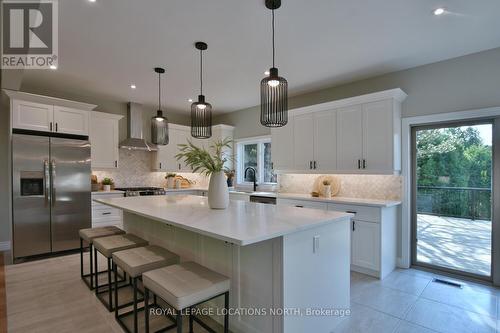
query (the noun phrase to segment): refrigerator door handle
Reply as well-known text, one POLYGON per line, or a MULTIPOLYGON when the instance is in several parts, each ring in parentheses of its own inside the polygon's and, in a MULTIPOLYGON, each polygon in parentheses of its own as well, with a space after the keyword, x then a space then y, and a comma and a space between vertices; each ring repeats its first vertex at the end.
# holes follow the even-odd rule
POLYGON ((55 207, 56 199, 56 190, 55 186, 56 170, 56 164, 55 160, 52 160, 51 165, 51 185, 50 185, 52 193, 51 194, 51 198, 52 207, 55 207))
POLYGON ((49 170, 49 161, 44 159, 43 164, 44 184, 44 191, 45 205, 46 207, 49 203, 50 199, 49 194, 50 186, 49 181, 50 177, 49 170))

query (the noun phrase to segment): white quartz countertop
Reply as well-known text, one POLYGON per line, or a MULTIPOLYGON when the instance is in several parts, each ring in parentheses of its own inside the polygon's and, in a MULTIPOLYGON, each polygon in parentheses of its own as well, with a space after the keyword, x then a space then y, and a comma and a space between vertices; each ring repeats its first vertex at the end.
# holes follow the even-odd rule
POLYGON ((101 191, 92 191, 92 194, 94 195, 98 195, 115 194, 123 194, 126 192, 118 190, 105 191, 99 190, 101 191))
POLYGON ((318 197, 312 197, 311 195, 300 193, 278 193, 277 198, 302 200, 322 202, 339 204, 358 205, 362 206, 383 207, 391 207, 396 206, 402 203, 399 201, 384 200, 372 199, 356 198, 342 197, 334 197, 330 198, 318 197))
POLYGON ((329 223, 333 223, 350 219, 353 215, 347 213, 273 205, 231 200, 228 208, 224 210, 213 210, 208 207, 207 198, 189 195, 177 195, 173 196, 153 196, 95 199, 94 201, 154 220, 218 239, 242 246, 247 245, 316 227, 329 223))
POLYGON ((178 192, 180 193, 188 191, 208 191, 208 188, 194 187, 191 187, 187 188, 164 188, 165 192, 169 192, 167 193, 174 192, 178 192))

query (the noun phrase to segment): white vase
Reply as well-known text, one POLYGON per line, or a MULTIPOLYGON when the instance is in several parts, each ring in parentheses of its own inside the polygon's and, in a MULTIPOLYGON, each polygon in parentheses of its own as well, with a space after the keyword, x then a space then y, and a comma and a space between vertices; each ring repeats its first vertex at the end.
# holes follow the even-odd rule
POLYGON ((107 191, 107 192, 111 191, 111 185, 103 185, 103 191, 107 191))
POLYGON ((208 204, 211 209, 226 209, 229 204, 229 193, 224 172, 220 171, 211 174, 209 183, 208 196, 208 204))
POLYGON ((326 198, 331 198, 331 185, 324 185, 323 188, 323 196, 326 198))

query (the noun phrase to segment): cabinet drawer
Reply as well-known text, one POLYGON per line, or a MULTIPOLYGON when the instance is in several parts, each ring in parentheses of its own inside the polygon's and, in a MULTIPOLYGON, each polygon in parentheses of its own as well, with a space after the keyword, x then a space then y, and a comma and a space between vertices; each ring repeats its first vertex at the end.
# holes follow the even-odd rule
POLYGON ((328 206, 328 210, 335 211, 347 212, 355 214, 354 219, 363 221, 376 222, 380 222, 381 218, 381 209, 376 207, 360 206, 356 205, 334 204, 330 203, 328 206))
POLYGON ((327 203, 310 201, 305 200, 283 199, 278 198, 277 200, 277 204, 280 205, 286 205, 303 208, 309 208, 316 209, 327 210, 328 205, 327 203))
MULTIPOLYGON (((93 208, 92 211, 92 218, 114 218, 114 219, 118 218, 122 218, 122 211, 118 209, 110 207, 106 207, 108 208, 98 208, 100 209, 93 208)), ((107 206, 102 205, 105 207, 107 206)))

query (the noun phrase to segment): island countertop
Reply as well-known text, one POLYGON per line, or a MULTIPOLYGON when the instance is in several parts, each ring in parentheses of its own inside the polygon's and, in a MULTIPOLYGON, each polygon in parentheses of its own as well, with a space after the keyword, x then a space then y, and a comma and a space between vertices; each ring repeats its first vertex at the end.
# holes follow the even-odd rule
POLYGON ((152 196, 94 199, 94 201, 120 209, 124 211, 201 234, 242 246, 252 244, 279 237, 327 224, 350 219, 353 215, 347 213, 290 207, 291 206, 270 205, 240 201, 230 201, 229 207, 224 210, 213 210, 208 207, 207 198, 189 195, 176 195, 174 196, 152 196))

